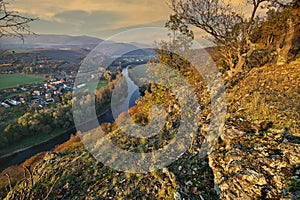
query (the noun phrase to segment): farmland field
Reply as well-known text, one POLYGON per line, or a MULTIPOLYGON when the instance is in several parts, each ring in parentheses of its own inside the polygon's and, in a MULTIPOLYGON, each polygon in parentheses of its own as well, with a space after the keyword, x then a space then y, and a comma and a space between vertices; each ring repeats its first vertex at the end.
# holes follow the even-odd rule
POLYGON ((0 74, 0 90, 10 88, 17 87, 21 85, 27 84, 38 83, 42 82, 47 79, 45 79, 41 77, 33 75, 17 74, 0 74))

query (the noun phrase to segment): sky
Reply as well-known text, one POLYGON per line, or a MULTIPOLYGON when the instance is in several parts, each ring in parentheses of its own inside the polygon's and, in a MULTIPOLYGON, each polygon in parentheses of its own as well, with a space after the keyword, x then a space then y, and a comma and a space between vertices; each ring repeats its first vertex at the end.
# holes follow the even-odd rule
MULTIPOLYGON (((12 0, 10 5, 11 9, 18 11, 22 15, 39 18, 39 20, 31 23, 31 30, 38 34, 61 34, 77 36, 82 35, 92 36, 103 39, 107 39, 116 34, 136 28, 147 27, 163 27, 172 12, 167 3, 168 0, 12 0)), ((203 36, 204 32, 198 29, 193 29, 197 40, 203 36)), ((233 0, 229 2, 236 4, 242 2, 239 0, 233 0)))
POLYGON ((32 31, 41 34, 56 34, 79 35, 87 35, 102 38, 107 38, 114 34, 133 28, 155 26, 163 27, 171 12, 171 11, 164 0, 62 0, 13 0, 10 6, 15 10, 24 15, 39 18, 39 20, 31 24, 32 31))

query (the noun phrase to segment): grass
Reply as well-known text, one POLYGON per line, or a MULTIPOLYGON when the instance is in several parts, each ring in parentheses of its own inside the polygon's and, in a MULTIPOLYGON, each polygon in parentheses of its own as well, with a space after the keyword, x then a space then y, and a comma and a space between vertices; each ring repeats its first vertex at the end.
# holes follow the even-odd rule
POLYGON ((4 155, 15 151, 29 147, 35 145, 39 144, 43 142, 51 139, 56 137, 60 135, 66 131, 66 129, 57 129, 48 134, 44 134, 34 135, 27 137, 21 140, 21 141, 2 149, 0 149, 0 155, 4 155))
POLYGON ((20 92, 14 93, 7 96, 6 97, 6 98, 10 98, 15 97, 21 95, 25 95, 26 93, 26 91, 22 91, 20 92))
POLYGON ((27 84, 40 83, 47 80, 39 76, 34 75, 16 74, 0 74, 0 90, 4 89, 17 87, 21 85, 27 84))
POLYGON ((108 84, 109 83, 105 80, 98 80, 100 81, 95 81, 86 83, 86 86, 81 89, 85 89, 89 91, 95 91, 102 88, 107 86, 108 84))
POLYGON ((97 90, 108 85, 108 82, 105 80, 100 80, 98 83, 98 81, 87 83, 86 89, 87 88, 88 90, 92 90, 96 88, 96 90, 97 90))
POLYGON ((18 49, 16 50, 9 50, 4 53, 8 54, 12 54, 25 53, 32 53, 35 51, 32 49, 18 49))
POLYGON ((227 93, 227 100, 229 105, 231 105, 228 110, 231 113, 239 117, 244 117, 249 121, 259 124, 265 121, 270 121, 274 123, 275 128, 280 129, 290 128, 291 134, 299 135, 299 119, 300 115, 299 110, 299 101, 296 101, 300 98, 299 87, 300 61, 296 61, 288 65, 280 66, 266 66, 254 69, 246 79, 240 82, 237 86, 227 93))

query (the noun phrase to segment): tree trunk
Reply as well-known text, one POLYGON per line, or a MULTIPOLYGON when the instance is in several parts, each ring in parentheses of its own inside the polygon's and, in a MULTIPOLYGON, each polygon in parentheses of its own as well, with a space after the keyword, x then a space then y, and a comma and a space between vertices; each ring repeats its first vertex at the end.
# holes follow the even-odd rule
POLYGON ((245 64, 246 60, 245 56, 241 55, 237 56, 239 57, 238 63, 236 65, 233 73, 236 74, 242 71, 243 67, 245 64))
POLYGON ((242 71, 245 64, 248 58, 251 57, 256 48, 257 48, 258 44, 254 43, 252 43, 249 39, 248 44, 248 48, 247 52, 242 54, 238 54, 238 62, 235 67, 234 72, 234 74, 236 74, 242 71))
POLYGON ((288 54, 290 50, 292 47, 292 43, 295 32, 295 28, 293 23, 292 20, 288 20, 288 23, 289 27, 287 32, 288 33, 281 37, 286 37, 284 38, 283 39, 284 43, 282 47, 279 47, 282 45, 278 44, 276 49, 277 55, 277 60, 276 64, 278 65, 282 65, 287 63, 288 58, 288 54))

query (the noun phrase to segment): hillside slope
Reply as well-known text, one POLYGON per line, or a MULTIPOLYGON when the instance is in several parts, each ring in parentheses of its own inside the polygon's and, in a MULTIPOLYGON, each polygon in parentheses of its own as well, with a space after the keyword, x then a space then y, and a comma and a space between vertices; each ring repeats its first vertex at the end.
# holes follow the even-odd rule
POLYGON ((228 92, 228 99, 229 111, 226 129, 214 152, 209 156, 210 164, 214 173, 215 178, 215 182, 218 186, 221 199, 299 199, 300 183, 300 109, 300 60, 299 60, 283 66, 266 66, 261 68, 253 69, 248 76, 228 92))
MULTIPOLYGON (((300 59, 290 64, 282 66, 266 66, 252 70, 246 78, 238 83, 234 88, 227 91, 228 114, 224 133, 217 143, 213 152, 206 158, 201 158, 197 152, 197 148, 203 140, 203 135, 199 134, 189 150, 177 160, 166 168, 146 174, 132 174, 114 171, 96 161, 82 146, 78 138, 73 142, 62 145, 54 152, 47 153, 36 165, 32 165, 24 177, 7 195, 6 199, 17 199, 24 197, 31 199, 156 199, 241 199, 299 199, 300 183, 300 122, 299 118, 300 114, 299 100, 300 94, 300 59)), ((107 134, 121 146, 127 147, 131 142, 135 144, 135 140, 119 133, 112 125, 106 125, 107 134)), ((148 94, 148 102, 153 101, 148 94)), ((177 128, 173 126, 169 130, 177 128)))

